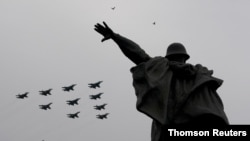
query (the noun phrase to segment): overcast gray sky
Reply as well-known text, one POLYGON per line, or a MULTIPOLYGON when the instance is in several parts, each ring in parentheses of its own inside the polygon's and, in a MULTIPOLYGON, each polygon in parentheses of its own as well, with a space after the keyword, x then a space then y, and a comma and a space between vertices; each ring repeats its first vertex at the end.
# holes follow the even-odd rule
POLYGON ((0 62, 1 66, 0 73, 0 88, 1 92, 0 107, 0 140, 7 141, 69 141, 96 141, 100 140, 111 141, 119 141, 139 140, 150 141, 151 119, 139 112, 135 108, 136 99, 132 85, 132 77, 129 69, 135 65, 123 55, 115 43, 111 40, 101 43, 102 36, 94 31, 94 25, 98 22, 105 21, 115 32, 131 39, 137 43, 151 56, 165 56, 167 46, 173 42, 182 42, 186 47, 188 52, 191 56, 189 63, 195 64, 200 63, 215 71, 213 75, 224 80, 224 84, 217 90, 224 103, 226 113, 231 124, 249 124, 250 91, 249 87, 250 81, 249 47, 250 33, 250 0, 244 0, 123 0, 0 0, 0 62), (87 83, 103 80, 100 89, 89 89, 87 83), (67 106, 66 100, 81 98, 78 106, 67 106), (63 92, 61 87, 73 84, 77 84, 73 92, 63 92), (104 103, 108 103, 104 111, 95 111, 92 106, 104 103), (107 120, 99 120, 94 116, 106 112, 110 113, 107 120), (38 91, 49 89, 53 88, 51 96, 41 96, 38 91), (38 105, 45 104, 52 102, 51 109, 46 111, 39 109, 38 105), (102 99, 90 100, 89 95, 98 93, 103 92, 102 99), (30 91, 28 99, 17 99, 15 95, 30 91), (81 111, 78 119, 69 119, 66 114, 81 111), (156 21, 156 25, 151 24, 156 21))

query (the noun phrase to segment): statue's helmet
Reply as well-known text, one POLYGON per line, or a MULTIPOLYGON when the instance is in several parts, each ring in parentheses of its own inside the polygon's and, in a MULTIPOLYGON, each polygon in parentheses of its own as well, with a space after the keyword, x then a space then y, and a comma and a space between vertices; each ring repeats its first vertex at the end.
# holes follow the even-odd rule
POLYGON ((167 52, 165 57, 168 58, 174 55, 182 55, 184 56, 186 60, 190 58, 190 56, 188 55, 186 50, 184 46, 180 43, 173 43, 169 45, 167 49, 167 52))

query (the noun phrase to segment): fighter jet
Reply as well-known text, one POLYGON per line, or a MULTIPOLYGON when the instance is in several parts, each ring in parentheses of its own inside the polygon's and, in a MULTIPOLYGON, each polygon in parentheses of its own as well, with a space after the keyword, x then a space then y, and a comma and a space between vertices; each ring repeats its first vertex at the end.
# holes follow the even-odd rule
POLYGON ((94 109, 98 110, 105 109, 105 106, 108 104, 105 103, 101 105, 98 105, 94 106, 94 109))
POLYGON ((68 105, 70 105, 74 106, 74 104, 78 105, 78 100, 80 100, 80 98, 77 98, 73 100, 68 100, 66 101, 68 105))
POLYGON ((51 109, 50 105, 53 103, 50 103, 46 105, 39 105, 40 109, 47 110, 47 109, 51 109))
POLYGON ((43 90, 39 91, 40 94, 45 96, 50 95, 51 95, 51 90, 53 89, 49 89, 47 90, 43 90))
POLYGON ((107 115, 110 113, 106 113, 101 115, 99 114, 95 116, 99 119, 103 119, 106 118, 107 120, 107 115))
POLYGON ((68 114, 66 115, 70 118, 79 118, 78 114, 81 113, 79 111, 73 114, 68 114))
POLYGON ((73 84, 69 86, 62 87, 63 91, 68 91, 68 93, 71 89, 73 91, 74 90, 74 86, 76 86, 76 84, 73 84))
POLYGON ((104 82, 103 81, 99 81, 95 83, 90 83, 88 84, 90 88, 92 88, 96 89, 97 87, 100 88, 100 83, 104 82))
POLYGON ((90 94, 90 99, 94 99, 95 100, 99 98, 100 99, 102 94, 104 93, 97 93, 99 94, 91 95, 90 94))
POLYGON ((20 99, 28 98, 28 96, 26 96, 30 93, 28 92, 23 93, 25 94, 19 94, 15 96, 20 99))

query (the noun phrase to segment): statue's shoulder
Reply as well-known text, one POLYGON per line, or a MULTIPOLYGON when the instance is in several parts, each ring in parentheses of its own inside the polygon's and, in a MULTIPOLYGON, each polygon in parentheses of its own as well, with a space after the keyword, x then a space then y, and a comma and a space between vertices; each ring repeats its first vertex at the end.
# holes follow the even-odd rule
POLYGON ((161 56, 157 56, 152 58, 147 62, 169 62, 167 58, 161 56))
POLYGON ((130 70, 132 72, 134 72, 136 70, 142 70, 146 68, 149 68, 159 66, 167 65, 169 61, 165 57, 157 56, 155 57, 153 57, 146 62, 143 62, 137 65, 132 67, 130 70))
POLYGON ((211 75, 213 74, 213 70, 210 70, 206 67, 201 64, 197 64, 196 63, 195 68, 197 71, 198 72, 202 74, 206 74, 211 75))

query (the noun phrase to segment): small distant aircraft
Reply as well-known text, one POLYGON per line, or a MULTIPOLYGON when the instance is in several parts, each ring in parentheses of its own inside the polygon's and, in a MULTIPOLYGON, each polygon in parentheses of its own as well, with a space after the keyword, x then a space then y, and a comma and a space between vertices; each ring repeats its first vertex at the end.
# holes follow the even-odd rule
POLYGON ((153 22, 153 25, 157 24, 155 23, 157 22, 153 22))
POLYGON ((110 8, 113 10, 116 8, 114 7, 110 8))
POLYGON ((53 103, 50 103, 46 105, 39 105, 40 109, 47 110, 47 109, 51 109, 50 105, 53 103))
POLYGON ((106 113, 101 115, 99 114, 95 116, 99 119, 103 119, 106 118, 107 120, 107 115, 110 113, 106 113))
POLYGON ((104 82, 103 81, 99 81, 95 83, 90 83, 88 84, 90 88, 94 88, 94 89, 98 87, 99 89, 100 87, 100 83, 104 82))
POLYGON ((28 98, 28 96, 26 96, 30 93, 28 92, 23 93, 25 94, 19 94, 15 96, 20 99, 28 98))
POLYGON ((81 113, 79 111, 73 114, 68 114, 66 115, 70 118, 79 118, 78 114, 81 113))
POLYGON ((77 85, 75 84, 73 84, 69 86, 62 87, 63 91, 68 91, 68 93, 71 89, 73 91, 75 86, 77 85))
POLYGON ((74 107, 74 104, 78 105, 78 100, 80 100, 80 98, 77 98, 73 100, 68 100, 66 101, 68 105, 73 105, 74 107))
POLYGON ((95 99, 93 100, 99 99, 102 97, 100 96, 104 93, 97 93, 99 94, 91 95, 90 94, 90 99, 95 99))
POLYGON ((105 106, 108 104, 105 103, 101 105, 98 105, 94 106, 94 109, 98 110, 105 109, 105 106))
POLYGON ((49 89, 47 90, 43 90, 39 91, 41 95, 48 96, 46 95, 51 95, 51 90, 53 89, 49 89))

